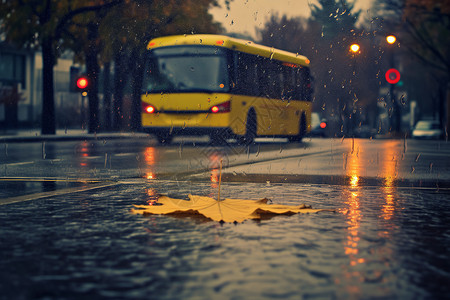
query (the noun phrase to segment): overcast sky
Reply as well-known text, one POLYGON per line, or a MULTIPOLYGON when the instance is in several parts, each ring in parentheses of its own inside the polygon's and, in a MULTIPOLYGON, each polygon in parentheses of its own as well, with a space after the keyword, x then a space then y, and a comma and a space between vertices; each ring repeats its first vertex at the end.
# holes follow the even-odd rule
MULTIPOLYGON (((233 0, 228 11, 223 4, 221 9, 217 8, 210 9, 213 15, 215 20, 222 23, 227 32, 234 32, 247 34, 255 38, 256 34, 255 28, 262 28, 265 21, 269 18, 272 13, 277 13, 281 16, 285 14, 289 17, 302 16, 307 18, 310 14, 310 5, 318 3, 314 0, 233 0)), ((374 0, 355 0, 355 9, 362 9, 362 16, 366 16, 371 12, 368 12, 374 0)), ((224 4, 224 0, 219 0, 220 3, 224 4)))

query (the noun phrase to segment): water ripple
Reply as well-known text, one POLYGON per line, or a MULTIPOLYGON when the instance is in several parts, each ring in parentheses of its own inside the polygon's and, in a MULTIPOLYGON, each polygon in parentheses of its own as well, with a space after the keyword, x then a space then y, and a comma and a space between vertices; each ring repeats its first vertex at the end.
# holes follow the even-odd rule
POLYGON ((80 298, 145 299, 276 299, 321 298, 331 299, 364 298, 396 299, 400 298, 429 299, 445 297, 450 291, 447 283, 450 276, 448 249, 450 245, 450 205, 447 194, 428 191, 402 189, 385 191, 377 188, 348 188, 341 186, 300 185, 292 184, 266 186, 259 184, 223 184, 223 197, 240 197, 248 199, 269 198, 278 203, 293 204, 307 203, 319 208, 335 208, 340 212, 275 217, 261 222, 249 221, 236 225, 160 216, 139 216, 128 213, 133 204, 145 204, 153 193, 172 191, 180 195, 191 193, 203 195, 215 194, 215 189, 207 184, 186 185, 170 182, 155 182, 143 185, 120 186, 94 194, 84 193, 3 206, 0 212, 0 257, 0 291, 3 299, 76 299, 80 298))

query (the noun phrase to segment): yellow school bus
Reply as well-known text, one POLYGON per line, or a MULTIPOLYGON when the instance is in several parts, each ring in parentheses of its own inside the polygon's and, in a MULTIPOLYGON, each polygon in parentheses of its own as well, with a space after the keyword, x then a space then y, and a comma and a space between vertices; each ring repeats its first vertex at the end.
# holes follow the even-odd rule
POLYGON ((169 143, 174 135, 209 135, 212 141, 220 143, 232 138, 247 144, 252 143, 256 137, 287 137, 291 141, 301 141, 302 137, 310 130, 311 110, 311 82, 309 68, 309 60, 304 56, 256 44, 250 41, 219 35, 181 35, 156 38, 147 43, 148 57, 145 69, 142 94, 142 130, 155 134, 161 143, 169 143))

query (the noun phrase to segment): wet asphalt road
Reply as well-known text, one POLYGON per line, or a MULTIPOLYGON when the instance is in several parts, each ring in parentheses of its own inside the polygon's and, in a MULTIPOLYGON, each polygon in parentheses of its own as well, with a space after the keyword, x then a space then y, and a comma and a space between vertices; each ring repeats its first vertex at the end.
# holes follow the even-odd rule
POLYGON ((207 140, 179 140, 169 146, 160 146, 153 140, 142 139, 104 140, 9 143, 0 145, 0 225, 0 299, 318 299, 443 299, 450 291, 446 283, 450 278, 450 258, 447 250, 450 244, 449 212, 450 160, 450 143, 443 141, 341 139, 306 139, 301 144, 289 144, 282 140, 262 140, 248 148, 234 144, 219 146, 209 144, 207 140), (223 167, 222 197, 250 199, 269 198, 276 203, 294 205, 305 203, 317 208, 335 209, 336 213, 276 217, 258 222, 246 221, 241 224, 220 224, 202 219, 131 215, 130 210, 134 204, 146 204, 160 194, 183 199, 189 194, 217 197, 220 163, 223 167))
POLYGON ((218 182, 208 181, 199 182, 164 180, 131 179, 101 189, 79 190, 75 192, 8 204, 0 206, 0 299, 277 299, 445 299, 450 291, 447 283, 450 276, 448 247, 450 243, 450 211, 449 192, 444 190, 386 186, 382 187, 361 186, 355 179, 351 186, 339 185, 296 183, 222 183, 222 197, 237 197, 245 199, 271 198, 274 203, 290 205, 308 204, 316 208, 336 209, 336 212, 276 217, 260 221, 246 221, 241 224, 222 224, 192 217, 150 216, 132 215, 130 211, 134 204, 146 204, 158 194, 166 194, 175 198, 185 198, 189 193, 217 197, 218 182))
POLYGON ((128 139, 110 140, 104 139, 85 141, 47 141, 24 143, 3 143, 0 147, 0 198, 7 198, 65 188, 74 188, 87 183, 96 184, 133 178, 182 180, 217 180, 220 161, 223 166, 223 180, 239 182, 295 182, 341 184, 348 184, 357 177, 360 184, 373 185, 383 185, 386 180, 392 181, 395 185, 410 186, 421 186, 441 188, 449 187, 450 177, 450 143, 443 141, 345 139, 307 139, 300 143, 290 144, 283 140, 263 139, 248 147, 238 145, 234 143, 219 146, 210 144, 207 139, 179 139, 169 146, 158 145, 154 139, 128 139))

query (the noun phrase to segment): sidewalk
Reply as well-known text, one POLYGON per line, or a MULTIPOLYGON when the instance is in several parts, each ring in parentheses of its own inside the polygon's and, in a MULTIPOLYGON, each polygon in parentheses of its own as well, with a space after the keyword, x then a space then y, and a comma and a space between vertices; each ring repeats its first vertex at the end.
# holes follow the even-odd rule
POLYGON ((20 129, 16 130, 0 130, 0 143, 25 142, 55 141, 91 140, 104 139, 138 138, 148 138, 151 136, 147 133, 135 132, 115 132, 89 133, 85 130, 79 129, 57 129, 55 135, 42 135, 40 129, 20 129))

